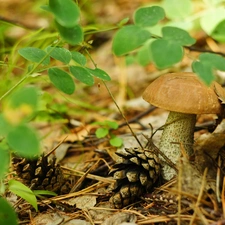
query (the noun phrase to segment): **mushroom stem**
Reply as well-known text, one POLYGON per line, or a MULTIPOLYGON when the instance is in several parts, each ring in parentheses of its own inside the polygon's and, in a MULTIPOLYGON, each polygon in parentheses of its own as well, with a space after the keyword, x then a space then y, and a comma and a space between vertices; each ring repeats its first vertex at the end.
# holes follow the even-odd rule
MULTIPOLYGON (((196 120, 196 115, 194 114, 189 114, 174 112, 170 112, 165 125, 164 130, 162 134, 159 146, 161 152, 164 154, 176 165, 179 158, 181 154, 181 144, 184 149, 187 155, 187 156, 191 156, 193 153, 194 131, 196 120)), ((175 174, 176 176, 176 171, 168 165, 168 164, 162 156, 161 155, 162 163, 162 175, 165 180, 170 180, 175 174)))

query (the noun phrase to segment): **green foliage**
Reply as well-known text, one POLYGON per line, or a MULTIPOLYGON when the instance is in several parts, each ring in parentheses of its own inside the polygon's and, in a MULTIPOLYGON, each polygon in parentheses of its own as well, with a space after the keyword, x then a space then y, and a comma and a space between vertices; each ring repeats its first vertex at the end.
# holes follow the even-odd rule
POLYGON ((48 71, 48 73, 50 80, 55 86, 57 88, 63 92, 67 94, 73 94, 73 93, 75 89, 75 85, 73 80, 71 76, 66 72, 60 69, 56 68, 50 68, 48 71))
POLYGON ((211 35, 214 39, 220 42, 223 42, 224 44, 225 40, 225 20, 222 21, 216 26, 211 35))
POLYGON ((112 121, 104 120, 106 121, 98 122, 93 123, 102 126, 98 128, 95 133, 97 138, 103 138, 108 136, 109 137, 109 141, 111 145, 115 147, 119 147, 122 146, 123 142, 122 139, 117 136, 113 134, 111 130, 115 130, 118 129, 118 123, 114 121, 112 121))
POLYGON ((148 40, 150 36, 150 33, 146 30, 145 30, 140 27, 136 25, 127 25, 120 29, 116 34, 113 41, 113 49, 114 53, 118 56, 120 56, 133 50, 141 46, 144 42, 148 40))
POLYGON ((162 2, 162 6, 165 10, 165 11, 167 18, 174 20, 178 19, 183 18, 183 19, 190 15, 190 14, 192 10, 192 5, 191 0, 184 0, 180 1, 174 0, 165 0, 162 2))
POLYGON ((77 79, 87 85, 93 85, 94 83, 94 79, 93 77, 87 69, 83 67, 75 66, 71 66, 70 69, 71 74, 77 79))
POLYGON ((37 211, 38 207, 37 206, 37 200, 35 194, 26 186, 20 182, 15 180, 10 180, 8 184, 9 184, 9 187, 8 187, 10 191, 19 196, 25 200, 33 206, 36 211, 37 211))
POLYGON ((44 195, 52 196, 56 196, 58 195, 54 192, 46 190, 33 190, 34 195, 40 197, 44 195))
MULTIPOLYGON (((43 50, 35 47, 28 47, 19 49, 19 54, 23 57, 29 61, 40 64, 43 64, 48 72, 49 78, 55 87, 66 94, 70 95, 74 93, 76 85, 75 84, 74 78, 87 85, 94 85, 94 77, 107 81, 111 80, 109 75, 104 71, 98 68, 91 69, 85 67, 87 60, 85 56, 79 52, 69 50, 60 46, 59 47, 59 42, 55 44, 50 46, 43 50), (66 65, 63 66, 49 66, 50 62, 50 57, 66 65)), ((55 17, 55 21, 56 27, 64 41, 65 41, 71 45, 81 45, 84 40, 84 34, 82 28, 79 24, 80 11, 78 5, 71 0, 61 1, 63 0, 50 0, 48 6, 44 8, 53 13, 55 17)), ((31 69, 32 72, 35 72, 35 69, 31 69)), ((40 69, 43 71, 43 68, 40 69)))
POLYGON ((32 47, 25 47, 27 48, 22 48, 18 51, 20 55, 24 57, 26 59, 32 62, 38 63, 42 63, 44 65, 49 65, 50 61, 50 59, 46 53, 46 52, 38 48, 32 47))
POLYGON ((155 6, 152 7, 140 8, 135 12, 134 17, 134 23, 137 25, 144 27, 153 26, 157 24, 160 20, 164 19, 165 15, 164 11, 161 7, 155 6))
POLYGON ((183 49, 181 45, 174 43, 176 42, 172 42, 162 39, 161 39, 154 41, 150 46, 151 53, 151 57, 157 67, 161 69, 167 68, 177 63, 182 59, 183 55, 183 49), (172 56, 170 57, 168 57, 168 56, 172 54, 172 56))
POLYGON ((27 157, 28 158, 33 157, 39 154, 40 152, 40 148, 39 139, 37 134, 35 130, 27 125, 26 124, 22 124, 15 127, 9 132, 6 138, 7 141, 9 145, 13 150, 17 154, 23 157, 27 157))
POLYGON ((17 222, 17 218, 16 214, 14 210, 10 205, 4 198, 0 197, 0 225, 4 225, 8 224, 12 225, 16 225, 18 224, 17 222))
MULTIPOLYGON (((120 56, 130 52, 136 49, 152 38, 156 39, 151 42, 148 49, 150 57, 155 65, 160 69, 167 68, 182 60, 183 55, 183 45, 191 45, 195 43, 195 40, 184 30, 174 27, 167 26, 162 28, 162 38, 156 38, 145 29, 151 27, 155 25, 165 17, 164 11, 161 7, 155 6, 138 9, 134 14, 134 25, 129 25, 125 26, 118 31, 114 38, 112 47, 114 52, 117 56, 120 56)), ((144 65, 149 61, 144 58, 139 57, 140 63, 144 65)), ((137 51, 140 57, 140 47, 137 51)))
MULTIPOLYGON (((181 1, 179 2, 175 0, 163 0, 156 6, 154 5, 137 9, 134 13, 134 24, 126 25, 119 29, 113 39, 112 51, 118 56, 124 55, 129 56, 129 61, 138 62, 142 65, 145 66, 151 62, 159 69, 165 69, 173 66, 178 63, 183 59, 185 47, 195 44, 196 40, 190 36, 188 32, 185 29, 189 30, 200 23, 201 27, 205 32, 218 40, 225 41, 225 10, 223 4, 225 0, 217 0, 219 1, 209 0, 206 2, 205 11, 197 17, 194 15, 197 19, 191 18, 193 11, 193 1, 187 0, 181 1), (170 20, 164 20, 165 17, 170 20), (184 20, 190 22, 184 22, 184 20)), ((214 80, 214 74, 216 70, 220 70, 225 71, 224 64, 224 60, 221 56, 210 54, 201 54, 198 59, 193 62, 192 67, 193 71, 197 73, 202 80, 208 85, 214 80)))
POLYGON ((56 26, 62 38, 71 45, 77 45, 82 43, 83 41, 83 33, 82 29, 80 25, 77 25, 73 27, 65 27, 55 21, 56 26))
POLYGON ((8 171, 8 169, 10 161, 10 153, 7 148, 5 148, 1 143, 0 148, 0 157, 1 161, 0 172, 0 180, 2 180, 8 171))
POLYGON ((54 47, 48 46, 50 47, 46 47, 48 48, 46 49, 50 56, 54 59, 61 61, 62 63, 69 64, 70 60, 71 62, 72 56, 72 55, 70 51, 64 48, 58 47, 54 47))
POLYGON ((62 38, 67 42, 72 45, 76 45, 81 43, 83 40, 83 32, 81 26, 77 23, 79 22, 80 12, 79 8, 75 2, 71 0, 51 0, 49 1, 49 5, 48 7, 49 11, 53 13, 55 17, 55 23, 58 30, 62 38))
POLYGON ((200 20, 201 26, 205 32, 209 35, 211 35, 218 24, 224 20, 225 20, 225 10, 224 6, 219 6, 217 7, 207 11, 200 20))
POLYGON ((35 130, 26 123, 31 120, 35 116, 37 108, 38 102, 38 91, 33 87, 28 87, 20 89, 12 94, 3 104, 3 109, 1 114, 0 112, 0 135, 5 140, 0 143, 0 158, 2 159, 2 163, 0 167, 0 179, 2 179, 8 170, 10 154, 9 149, 18 155, 31 158, 38 155, 40 153, 40 149, 39 138, 35 130))
POLYGON ((85 65, 87 61, 85 56, 79 52, 75 52, 73 51, 71 52, 72 58, 72 59, 77 63, 82 66, 86 66, 85 65))
POLYGON ((106 81, 110 81, 111 79, 109 75, 104 71, 98 68, 93 69, 87 68, 86 68, 89 72, 91 74, 96 77, 101 79, 102 80, 106 81))
POLYGON ((49 0, 49 7, 50 11, 54 14, 56 20, 61 26, 69 28, 76 26, 79 20, 80 15, 80 11, 79 8, 76 3, 71 0, 49 0))
POLYGON ((70 73, 62 69, 56 67, 52 67, 48 68, 48 73, 50 80, 54 85, 58 89, 66 94, 70 95, 74 93, 75 89, 75 83, 72 77, 87 85, 94 85, 94 77, 107 81, 111 80, 110 76, 104 71, 98 68, 93 69, 85 67, 86 61, 86 57, 82 54, 78 52, 70 51, 64 48, 60 47, 56 47, 48 46, 45 51, 36 48, 32 48, 32 52, 30 48, 31 47, 20 49, 19 54, 31 62, 36 62, 38 63, 45 62, 45 60, 50 61, 50 57, 61 62, 65 64, 65 68, 69 69, 70 73), (73 62, 77 63, 79 66, 72 66, 73 62))
POLYGON ((202 53, 201 55, 200 53, 199 59, 198 61, 194 61, 192 65, 192 68, 194 72, 198 74, 201 79, 208 85, 214 80, 214 72, 217 70, 225 71, 225 60, 223 57, 216 54, 208 53, 202 53))
POLYGON ((109 141, 112 146, 117 147, 121 147, 123 144, 123 140, 117 136, 116 136, 112 134, 109 141))

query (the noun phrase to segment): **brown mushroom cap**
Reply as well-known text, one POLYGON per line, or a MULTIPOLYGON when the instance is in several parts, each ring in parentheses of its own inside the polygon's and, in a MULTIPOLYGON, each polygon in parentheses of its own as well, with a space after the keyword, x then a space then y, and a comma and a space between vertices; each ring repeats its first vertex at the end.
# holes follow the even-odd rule
POLYGON ((163 75, 158 78, 149 85, 146 89, 143 94, 143 99, 153 105, 170 111, 185 113, 190 114, 209 114, 213 113, 217 114, 221 112, 221 103, 217 97, 218 92, 225 96, 225 92, 221 86, 217 83, 213 81, 212 86, 208 87, 193 73, 187 73, 171 73, 163 75))

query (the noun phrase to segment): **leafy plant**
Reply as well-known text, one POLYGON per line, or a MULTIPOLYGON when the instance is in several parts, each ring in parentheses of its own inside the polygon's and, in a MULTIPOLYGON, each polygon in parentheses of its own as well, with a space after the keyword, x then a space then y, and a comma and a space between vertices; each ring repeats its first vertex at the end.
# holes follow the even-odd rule
MULTIPOLYGON (((73 79, 74 78, 87 85, 94 85, 94 77, 98 77, 102 80, 107 81, 111 80, 110 76, 104 71, 98 68, 97 67, 93 69, 86 67, 86 57, 79 52, 69 50, 60 46, 61 42, 59 40, 57 43, 47 47, 46 49, 42 49, 34 47, 29 47, 23 48, 19 50, 19 54, 28 60, 34 63, 42 64, 43 66, 47 66, 48 75, 50 80, 54 85, 58 89, 66 94, 70 95, 74 93, 75 89, 75 83, 73 79), (57 66, 50 66, 50 58, 52 58, 63 63, 65 65, 57 66)), ((82 46, 84 39, 84 34, 82 28, 79 24, 80 10, 76 3, 71 0, 61 1, 63 0, 50 0, 48 6, 43 7, 43 8, 54 14, 56 27, 57 28, 63 40, 73 46, 79 45, 82 46)), ((43 71, 43 68, 40 69, 43 71)))
MULTIPOLYGON (((146 65, 151 62, 159 69, 169 68, 182 60, 184 55, 184 48, 193 45, 196 41, 186 30, 191 30, 194 26, 194 22, 200 22, 202 28, 205 32, 213 37, 220 37, 220 40, 223 40, 224 31, 225 11, 224 7, 222 5, 225 1, 207 1, 210 6, 214 5, 214 8, 206 7, 205 12, 195 19, 192 19, 188 26, 184 26, 185 21, 189 21, 189 17, 191 17, 193 3, 191 1, 187 0, 180 2, 169 0, 165 0, 155 6, 140 8, 135 11, 133 16, 134 24, 132 25, 125 25, 114 35, 112 50, 118 56, 127 55, 127 54, 135 56, 141 65, 146 65), (171 21, 174 19, 178 22, 180 18, 181 23, 171 21), (184 27, 187 29, 185 30, 180 27, 184 27), (164 19, 166 18, 170 21, 164 19)), ((209 53, 201 53, 198 59, 194 60, 192 67, 193 71, 197 73, 202 80, 208 85, 214 80, 214 72, 217 70, 225 71, 224 65, 225 63, 225 59, 217 54, 209 53)))
POLYGON ((114 130, 118 129, 118 123, 114 121, 112 121, 104 120, 106 121, 98 122, 93 123, 102 126, 98 128, 95 133, 97 137, 97 138, 101 138, 108 137, 109 139, 110 144, 115 147, 119 147, 122 146, 123 142, 122 139, 112 133, 112 130, 114 130))
MULTIPOLYGON (((63 47, 65 42, 73 46, 83 47, 84 36, 83 29, 79 23, 80 13, 78 5, 71 0, 49 0, 49 4, 42 8, 52 13, 55 19, 55 26, 63 40, 56 40, 50 45, 43 49, 29 46, 24 48, 20 48, 18 52, 21 56, 30 62, 26 73, 15 85, 0 97, 0 101, 2 101, 2 111, 0 114, 0 135, 2 140, 0 144, 0 156, 2 160, 0 168, 0 180, 4 179, 9 167, 11 153, 28 158, 37 157, 40 153, 40 144, 38 135, 35 129, 28 124, 36 115, 38 109, 41 92, 37 89, 31 86, 27 87, 18 88, 27 78, 33 79, 45 71, 47 71, 50 80, 55 87, 66 94, 71 95, 75 90, 75 82, 74 78, 87 85, 93 85, 95 77, 106 81, 110 81, 110 76, 104 71, 96 67, 90 68, 86 66, 86 56, 77 51, 69 50, 63 47), (52 66, 52 61, 56 61, 56 65, 52 66)), ((37 200, 34 192, 21 183, 11 179, 8 184, 9 190, 14 193, 28 201, 37 211, 37 200)), ((1 209, 0 223, 4 224, 8 223, 12 224, 16 224, 15 212, 12 210, 8 210, 9 215, 5 214, 1 209), (8 220, 8 217, 12 217, 12 220, 8 220)), ((8 203, 1 198, 0 207, 2 209, 11 209, 8 203)), ((38 195, 43 194, 43 192, 39 192, 38 195)), ((3 185, 0 186, 3 190, 3 185)))
MULTIPOLYGON (((29 203, 33 206, 36 211, 38 210, 37 201, 36 195, 37 196, 40 198, 44 195, 55 196, 57 195, 53 192, 44 190, 35 190, 33 191, 29 188, 20 182, 12 179, 8 183, 8 190, 27 201, 29 203)), ((0 225, 2 225, 6 224, 7 221, 8 223, 9 224, 16 225, 17 223, 17 216, 15 212, 8 202, 4 199, 5 198, 0 197, 0 209, 1 207, 0 216, 0 225)), ((0 186, 1 188, 1 184, 0 186)))
POLYGON ((13 225, 17 225, 17 216, 15 211, 14 210, 4 198, 0 197, 0 205, 1 209, 0 216, 0 225, 8 224, 13 225))

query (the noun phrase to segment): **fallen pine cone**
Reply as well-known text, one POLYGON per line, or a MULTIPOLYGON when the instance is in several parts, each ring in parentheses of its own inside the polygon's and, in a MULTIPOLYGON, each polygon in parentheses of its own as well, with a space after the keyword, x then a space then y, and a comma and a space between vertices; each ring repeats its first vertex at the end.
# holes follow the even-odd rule
POLYGON ((38 158, 34 159, 29 159, 18 157, 14 157, 13 160, 13 166, 18 176, 24 184, 28 186, 30 189, 35 190, 46 190, 55 192, 58 194, 66 194, 70 192, 71 186, 70 181, 63 176, 62 170, 59 164, 56 163, 56 158, 50 159, 50 161, 48 155, 46 156, 43 155, 38 158))
POLYGON ((145 148, 143 149, 138 147, 132 148, 126 148, 123 150, 119 150, 115 153, 120 157, 109 174, 113 176, 116 181, 115 185, 113 188, 114 195, 110 199, 110 201, 115 208, 121 208, 130 204, 137 200, 143 193, 145 193, 152 188, 158 178, 160 174, 160 166, 157 151, 155 151, 156 146, 153 145, 152 140, 150 140, 151 143, 150 148, 145 148))

